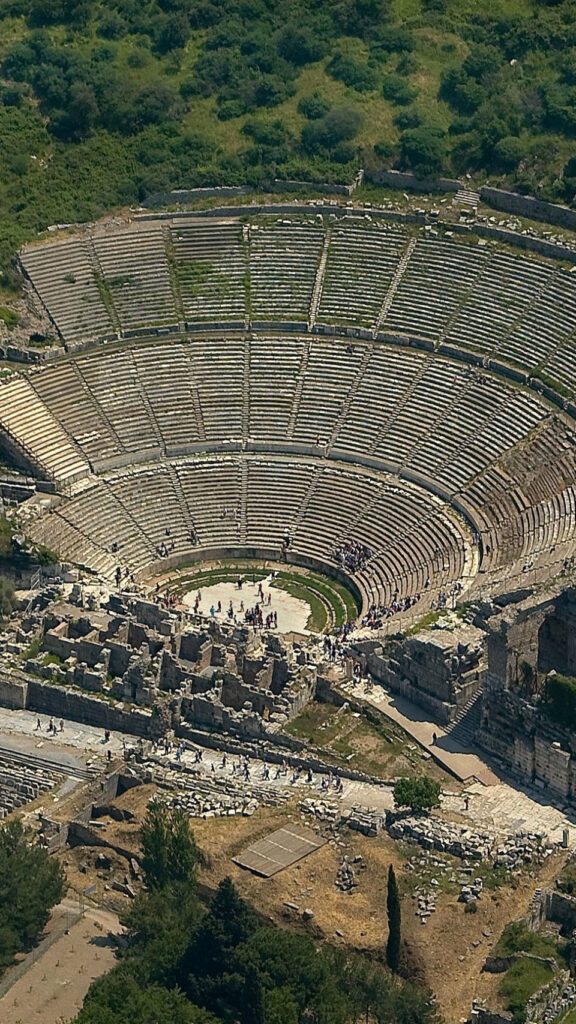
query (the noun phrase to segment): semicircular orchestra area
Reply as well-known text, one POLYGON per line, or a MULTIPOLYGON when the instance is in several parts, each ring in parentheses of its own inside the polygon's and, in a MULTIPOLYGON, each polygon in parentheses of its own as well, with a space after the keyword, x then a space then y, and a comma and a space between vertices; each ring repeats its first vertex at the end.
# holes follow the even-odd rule
POLYGON ((14 375, 0 384, 0 425, 4 449, 55 488, 20 507, 31 537, 57 550, 61 558, 113 580, 119 571, 146 580, 189 563, 251 558, 317 569, 348 582, 363 610, 420 607, 453 594, 503 588, 522 573, 553 572, 574 552, 574 441, 572 393, 576 380, 572 338, 576 296, 576 280, 563 267, 473 239, 434 236, 407 223, 340 210, 314 213, 286 208, 279 212, 139 220, 121 232, 98 231, 26 250, 21 260, 35 295, 51 316, 61 344, 54 360, 14 375))

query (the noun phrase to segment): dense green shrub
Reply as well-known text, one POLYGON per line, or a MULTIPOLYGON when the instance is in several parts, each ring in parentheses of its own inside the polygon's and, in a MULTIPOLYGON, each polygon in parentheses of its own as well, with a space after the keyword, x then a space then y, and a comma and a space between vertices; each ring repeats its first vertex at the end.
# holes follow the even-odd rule
POLYGON ((418 93, 417 89, 411 85, 408 79, 399 74, 391 73, 384 78, 382 87, 382 91, 384 98, 394 103, 401 105, 406 105, 414 101, 418 93))
POLYGON ((467 173, 555 201, 574 201, 576 176, 569 167, 576 130, 576 23, 573 0, 527 4, 496 13, 492 4, 479 0, 470 17, 448 0, 421 0, 418 12, 408 17, 389 0, 290 0, 282 5, 265 0, 99 0, 0 0, 0 136, 0 288, 18 287, 13 257, 18 246, 53 223, 92 220, 117 206, 139 202, 152 191, 198 185, 248 183, 260 188, 271 176, 342 180, 367 154, 421 174, 467 173), (243 122, 270 110, 288 128, 285 139, 279 143, 251 139, 251 146, 242 145, 243 122), (364 110, 364 121, 351 136, 340 136, 325 122, 332 106, 351 108, 357 101, 364 110), (391 119, 387 105, 409 106, 418 95, 418 111, 391 119), (297 112, 319 127, 298 133, 297 112), (185 141, 192 133, 204 144, 187 151, 185 141))
POLYGON ((37 842, 34 836, 25 830, 20 820, 14 820, 0 825, 0 969, 9 965, 17 951, 29 949, 41 932, 48 919, 50 910, 64 895, 64 876, 59 862, 51 857, 37 842))
POLYGON ((360 92, 369 91, 375 88, 377 84, 377 76, 374 70, 366 64, 362 63, 338 51, 327 65, 327 71, 334 78, 338 80, 360 92))
POLYGON ((393 791, 395 807, 408 807, 414 811, 429 810, 440 805, 440 783, 430 778, 422 777, 420 778, 400 778, 395 782, 393 791))
POLYGON ((554 672, 547 677, 542 698, 543 705, 548 715, 555 721, 573 730, 576 726, 576 678, 565 676, 554 672))

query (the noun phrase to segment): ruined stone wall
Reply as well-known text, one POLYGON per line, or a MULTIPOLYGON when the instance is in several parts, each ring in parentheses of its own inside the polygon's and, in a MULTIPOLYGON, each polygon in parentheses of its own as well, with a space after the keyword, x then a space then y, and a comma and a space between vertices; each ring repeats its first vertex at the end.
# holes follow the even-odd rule
POLYGON ((481 199, 494 208, 500 210, 533 220, 538 220, 576 231, 576 212, 567 207, 542 201, 530 196, 522 196, 518 194, 486 186, 480 188, 481 199))
POLYGON ((489 680, 483 696, 481 728, 478 733, 478 741, 483 748, 509 765, 524 780, 569 800, 576 800, 576 762, 574 758, 575 736, 542 718, 536 706, 519 694, 496 688, 489 680))
POLYGON ((393 170, 381 170, 383 171, 367 172, 365 177, 373 183, 396 189, 408 190, 424 194, 429 193, 456 192, 463 187, 459 180, 447 178, 436 178, 420 179, 410 172, 404 172, 393 170))
POLYGON ((28 706, 27 699, 28 684, 25 682, 18 682, 0 677, 0 705, 7 708, 20 710, 24 709, 28 706))
POLYGON ((27 699, 26 708, 56 718, 76 720, 101 729, 108 729, 144 737, 148 736, 151 716, 149 712, 140 709, 127 711, 86 694, 34 680, 29 680, 27 688, 27 699))
POLYGON ((64 661, 73 654, 79 662, 83 662, 92 668, 103 660, 103 650, 109 645, 84 638, 75 639, 59 635, 54 631, 49 631, 44 635, 43 646, 44 650, 56 655, 64 661))
POLYGON ((397 693, 430 712, 440 724, 448 724, 455 713, 456 708, 411 684, 407 679, 403 679, 389 670, 388 660, 377 654, 370 654, 366 660, 368 670, 374 679, 393 692, 397 693))

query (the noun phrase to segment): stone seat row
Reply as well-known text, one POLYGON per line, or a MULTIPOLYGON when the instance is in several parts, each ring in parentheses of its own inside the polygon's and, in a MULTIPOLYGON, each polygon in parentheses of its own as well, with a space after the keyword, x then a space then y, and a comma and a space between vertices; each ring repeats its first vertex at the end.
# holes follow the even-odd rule
POLYGON ((463 566, 464 539, 459 529, 440 502, 424 493, 377 481, 369 475, 296 461, 227 457, 173 462, 170 472, 168 466, 156 466, 108 477, 76 497, 61 502, 52 512, 38 518, 32 526, 32 536, 59 549, 62 557, 111 575, 117 566, 138 574, 164 557, 180 556, 197 548, 256 548, 279 551, 287 531, 290 537, 290 549, 294 554, 331 563, 333 547, 350 538, 369 545, 374 563, 390 564, 383 576, 391 577, 400 572, 418 588, 437 569, 443 574, 445 564, 458 576, 463 566), (278 494, 287 496, 279 504, 278 494), (188 523, 193 522, 193 538, 188 523))
POLYGON ((21 377, 12 379, 0 389, 0 421, 9 443, 14 443, 24 456, 47 475, 68 483, 89 473, 89 464, 60 424, 40 400, 27 379, 21 377))
POLYGON ((120 326, 124 329, 134 329, 149 325, 159 325, 178 322, 171 284, 163 234, 161 227, 118 235, 94 235, 93 243, 103 283, 107 290, 120 326))
MULTIPOLYGON (((318 321, 374 325, 395 275, 400 273, 382 324, 390 330, 437 340, 442 339, 514 360, 532 369, 549 360, 560 384, 564 365, 570 375, 570 349, 576 305, 576 281, 567 271, 487 245, 476 245, 449 238, 414 236, 416 242, 404 267, 406 232, 402 227, 382 226, 346 216, 342 220, 319 225, 316 221, 257 219, 245 226, 232 222, 193 222, 165 228, 162 221, 138 223, 123 231, 26 249, 21 260, 65 340, 75 341, 101 335, 108 336, 118 329, 135 330, 180 323, 179 302, 187 319, 227 319, 243 324, 250 303, 254 320, 309 322, 314 295, 319 293, 318 321), (183 273, 180 299, 171 269, 171 260, 183 273), (557 350, 568 345, 568 355, 556 358, 557 350), (324 277, 317 281, 325 249, 324 277)), ((573 387, 572 374, 566 384, 573 387)))
POLYGON ((47 246, 37 246, 26 250, 21 256, 22 264, 55 324, 65 340, 75 341, 93 337, 108 336, 113 333, 114 327, 108 310, 99 291, 89 244, 83 240, 74 239, 47 246))
POLYGON ((37 462, 52 457, 53 437, 46 429, 34 430, 33 415, 47 417, 70 438, 65 451, 83 453, 96 469, 121 453, 130 453, 140 462, 152 451, 178 454, 191 445, 219 443, 227 440, 330 446, 339 452, 366 456, 436 477, 447 490, 457 490, 486 464, 522 442, 549 413, 538 399, 487 374, 468 371, 445 358, 373 344, 349 346, 345 342, 322 339, 294 340, 285 346, 280 339, 195 339, 189 344, 177 343, 121 349, 102 355, 80 357, 31 372, 29 379, 35 391, 33 406, 17 399, 18 391, 31 388, 15 379, 0 387, 0 423, 4 407, 7 411, 6 427, 28 447, 37 446, 37 462))

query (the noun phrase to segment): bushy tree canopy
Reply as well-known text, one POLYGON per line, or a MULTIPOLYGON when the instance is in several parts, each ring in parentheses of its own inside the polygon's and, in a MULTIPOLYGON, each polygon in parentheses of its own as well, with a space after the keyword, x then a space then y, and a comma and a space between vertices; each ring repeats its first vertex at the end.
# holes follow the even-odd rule
POLYGON ((420 778, 402 778, 395 781, 393 793, 396 807, 408 807, 414 811, 429 810, 440 805, 440 794, 441 790, 440 783, 430 778, 422 777, 420 778))
POLYGON ((64 876, 59 862, 50 856, 37 842, 34 836, 25 830, 20 820, 13 820, 0 825, 0 969, 8 965, 17 951, 30 948, 47 922, 51 908, 61 899, 65 892, 64 876))
POLYGON ((174 882, 192 884, 195 876, 195 868, 201 856, 190 828, 188 817, 184 811, 175 807, 169 808, 165 802, 160 799, 155 799, 149 804, 141 831, 142 857, 142 866, 146 883, 151 889, 163 888, 174 882))

